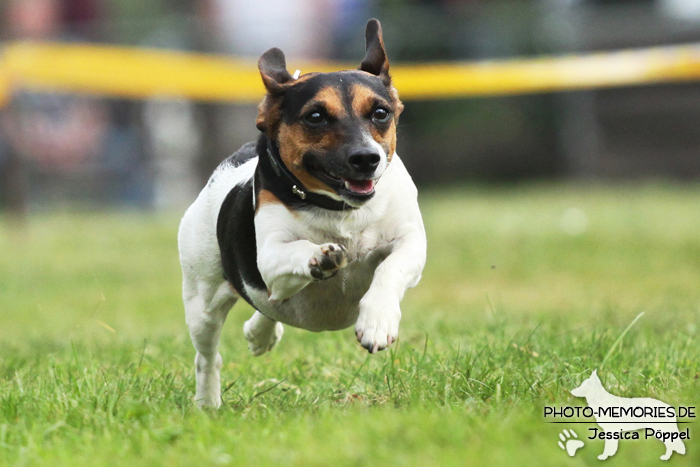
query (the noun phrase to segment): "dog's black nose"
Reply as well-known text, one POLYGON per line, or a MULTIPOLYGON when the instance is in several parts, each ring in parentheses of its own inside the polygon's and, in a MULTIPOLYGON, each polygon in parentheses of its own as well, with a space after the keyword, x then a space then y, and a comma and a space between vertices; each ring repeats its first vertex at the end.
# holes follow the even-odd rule
POLYGON ((378 166, 381 159, 380 155, 374 152, 369 151, 365 149, 366 150, 357 151, 351 154, 348 159, 348 162, 351 167, 358 172, 367 173, 373 172, 378 166))

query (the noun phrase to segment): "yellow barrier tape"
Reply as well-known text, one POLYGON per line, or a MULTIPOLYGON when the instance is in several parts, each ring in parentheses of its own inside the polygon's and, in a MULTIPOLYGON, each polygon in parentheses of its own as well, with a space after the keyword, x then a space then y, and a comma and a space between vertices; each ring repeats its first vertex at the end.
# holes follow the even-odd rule
MULTIPOLYGON (((0 65, 0 104, 11 84, 21 88, 74 92, 133 98, 145 98, 155 96, 175 96, 201 100, 245 102, 257 102, 264 92, 255 62, 221 56, 98 45, 42 43, 15 43, 5 46, 0 65)), ((457 98, 470 96, 520 94, 666 82, 700 80, 700 44, 685 45, 570 56, 501 61, 416 64, 393 64, 391 69, 395 84, 404 100, 457 98)), ((303 72, 351 69, 358 65, 327 62, 292 62, 288 63, 290 70, 299 69, 303 72)))
POLYGON ((4 64, 0 63, 0 107, 4 106, 8 102, 10 94, 10 89, 11 89, 9 73, 3 65, 4 64))
POLYGON ((466 96, 521 94, 669 82, 700 80, 700 45, 685 45, 572 56, 538 58, 527 60, 513 60, 472 63, 431 64, 411 67, 403 66, 394 68, 395 83, 403 98, 418 99, 452 98, 466 96))
POLYGON ((227 58, 176 52, 148 50, 96 45, 16 43, 6 47, 3 54, 6 67, 16 83, 23 88, 91 93, 133 98, 143 98, 153 96, 179 96, 202 100, 257 101, 263 93, 261 81, 254 63, 227 58))

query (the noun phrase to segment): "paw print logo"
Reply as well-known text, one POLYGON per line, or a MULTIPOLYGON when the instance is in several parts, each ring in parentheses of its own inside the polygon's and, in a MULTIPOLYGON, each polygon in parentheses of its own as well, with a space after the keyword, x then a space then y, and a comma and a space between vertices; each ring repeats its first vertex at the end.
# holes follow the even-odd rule
POLYGON ((567 452, 569 456, 573 457, 577 451, 579 449, 584 446, 583 441, 579 440, 575 432, 571 430, 564 429, 559 435, 560 440, 562 440, 558 442, 559 447, 567 452))

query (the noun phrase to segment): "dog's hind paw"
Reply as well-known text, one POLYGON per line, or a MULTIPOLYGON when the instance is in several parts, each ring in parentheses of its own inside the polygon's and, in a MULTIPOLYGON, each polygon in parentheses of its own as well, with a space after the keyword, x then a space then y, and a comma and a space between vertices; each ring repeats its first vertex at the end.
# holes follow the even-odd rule
POLYGON ((320 246, 319 251, 309 260, 309 271, 312 277, 317 280, 323 280, 332 277, 341 269, 347 265, 347 251, 344 246, 332 243, 327 243, 320 246))
POLYGON ((244 334, 248 342, 248 346, 253 356, 259 356, 271 350, 279 341, 283 335, 284 329, 282 323, 276 322, 271 326, 260 326, 253 320, 256 318, 252 318, 244 324, 243 328, 244 334))

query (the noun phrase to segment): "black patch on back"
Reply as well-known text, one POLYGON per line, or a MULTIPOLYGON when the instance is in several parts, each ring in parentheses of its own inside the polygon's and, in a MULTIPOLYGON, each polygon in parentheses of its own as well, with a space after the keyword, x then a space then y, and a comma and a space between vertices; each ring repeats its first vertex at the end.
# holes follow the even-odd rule
MULTIPOLYGON (((238 294, 250 304, 255 307, 250 298, 245 291, 244 283, 264 291, 267 288, 257 267, 257 250, 254 221, 255 211, 253 204, 253 181, 250 180, 242 184, 236 185, 227 195, 222 204, 217 221, 217 238, 221 254, 222 265, 224 272, 224 278, 229 281, 238 294)), ((230 163, 237 167, 256 156, 255 143, 253 142, 245 145, 233 155, 227 159, 225 163, 230 163)), ((255 187, 259 189, 257 182, 255 187)))
POLYGON ((232 155, 227 158, 223 163, 227 163, 237 168, 257 156, 256 149, 256 142, 252 141, 245 144, 237 151, 232 155))

